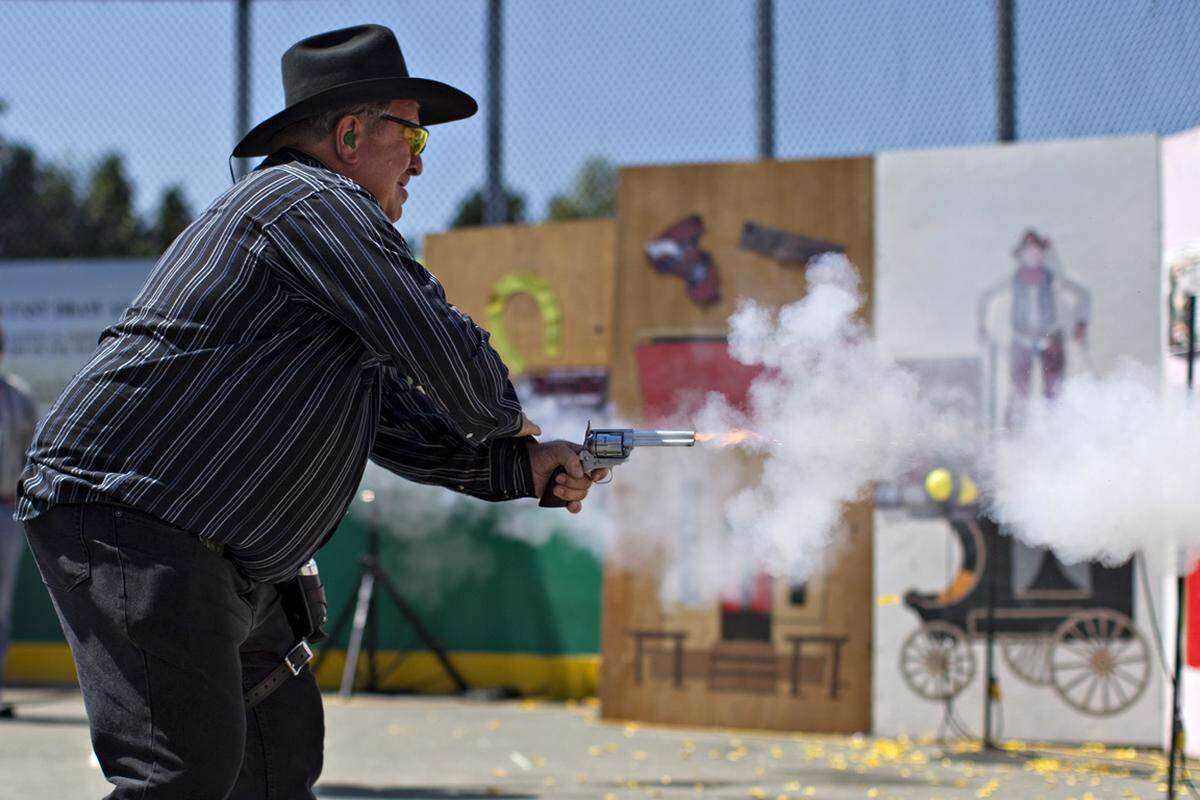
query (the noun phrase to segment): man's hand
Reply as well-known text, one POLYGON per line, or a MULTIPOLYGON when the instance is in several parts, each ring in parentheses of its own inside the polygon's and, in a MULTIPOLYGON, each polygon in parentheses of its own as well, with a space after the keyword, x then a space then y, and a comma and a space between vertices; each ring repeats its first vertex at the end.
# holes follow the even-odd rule
POLYGON ((568 502, 566 507, 572 514, 582 510, 582 503, 594 481, 602 480, 609 474, 607 469, 595 469, 590 476, 585 475, 578 454, 583 449, 580 445, 560 440, 543 443, 532 442, 528 444, 535 493, 539 498, 544 494, 549 476, 561 465, 567 472, 559 476, 553 490, 556 496, 568 502))

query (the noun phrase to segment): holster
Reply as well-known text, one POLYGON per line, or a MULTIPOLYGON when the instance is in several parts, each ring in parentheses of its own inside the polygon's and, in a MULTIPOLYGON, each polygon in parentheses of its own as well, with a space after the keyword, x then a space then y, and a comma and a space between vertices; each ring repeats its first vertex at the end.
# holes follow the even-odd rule
POLYGON ((322 628, 327 619, 327 602, 315 560, 310 559, 292 579, 276 584, 283 610, 297 642, 285 656, 282 663, 277 667, 261 682, 245 693, 244 698, 247 711, 266 698, 289 678, 298 675, 313 657, 310 644, 326 639, 326 635, 322 628))
POLYGON ((297 639, 306 639, 310 644, 324 640, 327 636, 322 627, 327 622, 327 601, 315 560, 309 560, 293 578, 277 585, 285 615, 297 639))

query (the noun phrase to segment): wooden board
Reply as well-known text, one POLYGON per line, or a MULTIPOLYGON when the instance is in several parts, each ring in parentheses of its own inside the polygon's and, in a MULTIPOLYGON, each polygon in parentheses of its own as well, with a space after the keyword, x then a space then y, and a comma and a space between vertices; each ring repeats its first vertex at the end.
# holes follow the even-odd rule
POLYGON ((499 319, 504 333, 519 357, 506 359, 515 374, 539 373, 562 368, 608 367, 610 360, 615 262, 615 224, 613 220, 592 220, 531 226, 513 225, 466 228, 427 237, 425 245, 426 266, 444 285, 448 299, 496 337, 496 316, 487 311, 507 275, 532 275, 544 283, 561 315, 558 354, 547 352, 547 320, 533 293, 518 291, 508 296, 499 319))
MULTIPOLYGON (((833 732, 870 730, 871 575, 872 511, 868 502, 846 509, 841 548, 827 573, 810 579, 801 592, 776 580, 770 586, 769 620, 759 641, 725 634, 735 624, 718 603, 691 609, 662 607, 658 579, 650 572, 631 572, 615 557, 606 564, 602 648, 601 700, 603 717, 654 722, 833 732)), ((611 393, 621 414, 637 421, 643 412, 648 388, 639 384, 638 346, 666 341, 720 339, 727 334, 726 320, 743 297, 775 307, 800 299, 806 290, 803 265, 742 247, 746 223, 840 246, 860 270, 864 293, 873 281, 873 161, 863 158, 796 162, 764 162, 622 169, 618 194, 616 297, 611 393), (698 215, 704 232, 692 243, 717 270, 719 298, 708 305, 696 302, 682 276, 654 270, 646 245, 691 215, 698 215)), ((629 514, 625 533, 637 540, 636 515, 629 514)), ((863 318, 871 319, 869 296, 863 318)))

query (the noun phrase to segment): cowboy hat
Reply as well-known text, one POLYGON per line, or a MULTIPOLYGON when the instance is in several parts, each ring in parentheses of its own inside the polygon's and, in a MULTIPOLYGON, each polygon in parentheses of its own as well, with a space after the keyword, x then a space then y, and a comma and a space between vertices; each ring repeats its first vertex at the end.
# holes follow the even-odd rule
POLYGON ((468 118, 477 111, 477 103, 471 96, 449 85, 433 80, 410 77, 395 35, 387 27, 370 24, 341 29, 306 38, 289 48, 282 57, 282 73, 286 108, 257 125, 238 143, 233 152, 234 157, 269 155, 271 138, 287 126, 317 114, 366 102, 401 99, 418 101, 423 126, 468 118))

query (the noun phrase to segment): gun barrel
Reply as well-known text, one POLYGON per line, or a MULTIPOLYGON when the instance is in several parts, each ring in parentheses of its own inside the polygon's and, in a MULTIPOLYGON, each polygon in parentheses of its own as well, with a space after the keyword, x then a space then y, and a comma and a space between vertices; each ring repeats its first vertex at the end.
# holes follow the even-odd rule
POLYGON ((641 430, 632 430, 630 434, 631 446, 666 446, 689 447, 695 445, 695 431, 641 430))

